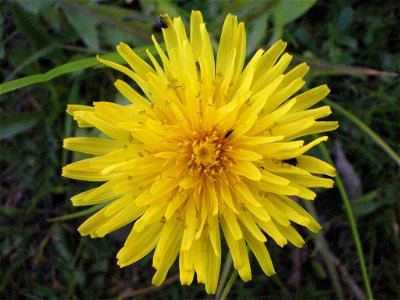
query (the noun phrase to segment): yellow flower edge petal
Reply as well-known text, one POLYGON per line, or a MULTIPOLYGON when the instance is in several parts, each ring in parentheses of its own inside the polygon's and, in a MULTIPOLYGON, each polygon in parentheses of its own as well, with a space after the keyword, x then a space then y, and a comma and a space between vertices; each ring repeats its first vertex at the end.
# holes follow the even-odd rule
POLYGON ((81 137, 65 138, 63 148, 95 156, 64 166, 62 175, 73 179, 104 182, 101 186, 74 196, 71 203, 77 206, 110 202, 80 226, 78 230, 83 235, 101 237, 129 223, 133 223, 133 227, 124 245, 117 255, 118 265, 124 267, 133 264, 154 250, 153 266, 156 270, 152 283, 158 285, 163 283, 171 267, 178 257, 181 284, 190 285, 195 276, 209 294, 215 293, 220 275, 220 267, 224 254, 221 250, 221 238, 225 239, 240 277, 246 282, 252 278, 248 249, 253 252, 264 273, 269 276, 276 273, 267 247, 271 240, 282 247, 289 242, 300 248, 305 241, 292 225, 295 223, 317 233, 321 225, 288 195, 310 200, 317 196, 310 188, 320 187, 329 188, 334 184, 331 179, 322 176, 335 176, 335 169, 325 162, 304 154, 319 143, 327 140, 326 136, 305 142, 302 138, 313 133, 335 130, 338 125, 336 121, 317 121, 331 113, 330 107, 311 108, 329 93, 329 88, 325 85, 297 93, 305 84, 303 78, 310 68, 304 63, 285 72, 293 56, 283 52, 287 43, 278 40, 268 51, 259 50, 245 67, 246 39, 244 23, 238 21, 237 17, 229 14, 224 22, 218 52, 214 54, 202 15, 199 11, 192 11, 189 39, 181 19, 160 15, 159 20, 166 45, 166 53, 161 49, 154 37, 152 39, 161 58, 161 66, 148 51, 151 64, 140 58, 127 44, 121 43, 116 48, 129 67, 99 58, 102 63, 129 76, 141 89, 136 91, 129 83, 119 79, 114 83, 117 89, 131 104, 124 106, 106 102, 96 102, 93 106, 69 105, 67 111, 78 123, 79 127, 95 127, 107 138, 81 137))

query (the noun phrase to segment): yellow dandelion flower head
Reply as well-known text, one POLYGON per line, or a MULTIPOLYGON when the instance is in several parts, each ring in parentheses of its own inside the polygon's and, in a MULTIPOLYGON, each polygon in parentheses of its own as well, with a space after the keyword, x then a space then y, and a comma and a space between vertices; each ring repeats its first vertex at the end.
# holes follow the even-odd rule
POLYGON ((122 267, 132 264, 153 251, 153 266, 156 270, 152 283, 158 286, 164 281, 171 266, 179 256, 180 283, 190 285, 196 273, 197 282, 204 283, 207 293, 215 293, 219 277, 222 254, 221 233, 231 253, 234 267, 245 282, 252 277, 247 249, 253 252, 263 271, 268 275, 276 273, 266 246, 267 236, 283 247, 288 241, 299 248, 305 242, 293 226, 294 222, 316 233, 320 228, 319 224, 300 206, 287 196, 296 196, 311 200, 317 196, 310 188, 319 187, 332 188, 333 180, 319 175, 335 176, 335 169, 327 163, 304 154, 310 149, 328 138, 324 136, 305 144, 303 137, 310 134, 334 130, 339 126, 336 121, 316 121, 332 113, 329 106, 310 108, 329 93, 328 87, 323 85, 298 94, 305 82, 303 78, 310 68, 303 63, 285 72, 293 56, 283 52, 287 43, 278 40, 268 51, 258 50, 245 67, 246 41, 244 24, 231 14, 227 16, 224 23, 216 58, 201 13, 193 10, 190 22, 190 39, 180 18, 169 19, 168 15, 160 15, 166 53, 153 36, 153 41, 162 65, 147 51, 151 65, 142 59, 126 44, 120 43, 116 49, 131 68, 99 58, 102 63, 127 75, 138 85, 143 93, 139 93, 123 80, 116 80, 115 86, 132 104, 124 106, 107 102, 95 102, 93 106, 70 105, 67 110, 82 127, 95 127, 109 138, 77 137, 64 139, 64 147, 70 150, 90 154, 95 156, 63 167, 63 176, 80 180, 105 182, 98 187, 74 196, 71 202, 77 206, 92 205, 102 203, 108 204, 84 222, 78 229, 83 236, 100 237, 133 222, 133 227, 124 245, 117 255, 118 264, 122 267))

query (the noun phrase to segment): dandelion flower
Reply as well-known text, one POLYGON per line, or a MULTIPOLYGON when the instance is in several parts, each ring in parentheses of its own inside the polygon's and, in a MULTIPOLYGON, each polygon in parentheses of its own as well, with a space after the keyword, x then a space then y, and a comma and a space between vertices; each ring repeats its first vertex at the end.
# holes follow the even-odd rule
POLYGON ((201 13, 193 10, 190 22, 190 38, 188 38, 182 20, 161 15, 157 22, 161 25, 166 48, 166 53, 153 36, 153 41, 162 65, 147 51, 151 65, 142 59, 126 44, 120 43, 116 49, 130 68, 99 58, 102 63, 127 75, 141 88, 141 94, 123 80, 117 80, 114 87, 132 103, 125 106, 107 102, 95 102, 92 106, 70 105, 67 110, 82 127, 95 127, 108 138, 78 137, 66 138, 63 145, 67 149, 95 156, 63 167, 63 176, 79 180, 104 182, 100 186, 71 197, 73 205, 80 206, 106 203, 105 207, 86 220, 78 229, 82 236, 101 237, 128 224, 134 224, 124 245, 117 255, 118 265, 123 267, 134 263, 153 251, 153 266, 156 271, 151 283, 159 285, 164 281, 171 266, 179 256, 180 283, 187 285, 192 283, 195 273, 198 282, 204 283, 207 293, 215 293, 219 277, 222 256, 221 239, 225 239, 233 260, 234 267, 245 282, 252 278, 248 250, 252 252, 265 273, 272 276, 275 272, 266 244, 268 237, 281 247, 289 242, 300 248, 305 242, 292 224, 298 224, 316 233, 321 227, 306 211, 292 200, 289 195, 311 200, 317 196, 310 188, 318 187, 331 188, 333 180, 320 175, 334 176, 336 170, 325 162, 304 153, 328 138, 324 136, 307 143, 301 138, 311 134, 334 130, 339 126, 336 121, 316 121, 332 113, 329 106, 310 108, 330 93, 326 84, 298 94, 305 82, 303 78, 310 68, 303 63, 285 72, 293 56, 283 52, 287 43, 278 40, 268 51, 258 50, 245 67, 246 39, 244 24, 238 21, 236 16, 228 15, 224 23, 216 58, 201 13))

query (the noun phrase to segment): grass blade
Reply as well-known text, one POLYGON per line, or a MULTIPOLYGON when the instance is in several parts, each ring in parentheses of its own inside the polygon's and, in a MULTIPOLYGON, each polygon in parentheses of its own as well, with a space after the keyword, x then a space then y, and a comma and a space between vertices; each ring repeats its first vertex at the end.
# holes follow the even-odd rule
POLYGON ((89 208, 78 212, 60 216, 61 217, 52 218, 46 220, 49 222, 57 222, 69 220, 86 216, 93 213, 98 211, 102 208, 109 204, 109 202, 105 202, 107 203, 103 203, 96 205, 95 205, 89 208))
POLYGON ((215 299, 220 299, 223 290, 222 290, 228 277, 228 273, 229 273, 232 266, 233 260, 232 262, 232 257, 230 252, 228 252, 223 268, 220 278, 215 296, 215 299))
POLYGON ((232 273, 225 287, 219 300, 223 300, 227 299, 227 297, 238 275, 238 271, 235 269, 232 273))
MULTIPOLYGON (((0 84, 0 95, 4 94, 17 89, 33 84, 46 82, 51 80, 59 76, 70 73, 86 69, 92 67, 100 66, 102 64, 94 57, 92 58, 82 59, 64 64, 58 67, 54 68, 49 71, 45 73, 28 76, 18 79, 0 84)), ((114 61, 120 63, 124 63, 121 57, 116 53, 110 53, 102 55, 103 58, 114 61)), ((152 46, 147 46, 134 49, 136 53, 140 56, 144 54, 146 49, 152 50, 155 48, 152 46)))
MULTIPOLYGON (((344 300, 345 298, 342 286, 341 285, 338 274, 332 260, 332 254, 327 241, 324 235, 324 231, 323 229, 316 234, 312 234, 312 237, 317 247, 321 252, 324 260, 334 289, 338 300, 340 299, 344 300)), ((315 208, 313 203, 305 200, 305 206, 312 216, 318 221, 319 219, 315 208)))
POLYGON ((357 76, 368 76, 385 77, 389 77, 393 78, 399 76, 399 74, 395 72, 385 71, 360 66, 356 66, 343 64, 338 64, 317 59, 312 59, 308 57, 299 57, 294 59, 295 61, 300 62, 305 62, 318 73, 318 75, 324 74, 325 75, 340 76, 344 75, 357 76))
POLYGON ((376 133, 371 129, 363 122, 358 118, 350 112, 338 104, 332 101, 326 99, 322 101, 324 102, 332 107, 337 111, 346 117, 351 121, 356 124, 359 128, 370 136, 375 143, 379 146, 396 162, 399 167, 400 165, 400 158, 398 154, 376 133))
MULTIPOLYGON (((96 58, 87 58, 67 63, 58 67, 54 68, 49 71, 45 73, 28 76, 18 79, 4 83, 0 85, 0 95, 32 84, 40 83, 49 81, 54 78, 60 76, 64 74, 70 73, 92 67, 100 65, 96 58)), ((116 54, 112 54, 103 56, 109 59, 116 58, 116 54)))
POLYGON ((20 64, 19 64, 17 68, 15 69, 6 77, 5 81, 8 81, 12 79, 23 69, 27 66, 39 59, 45 56, 52 51, 58 47, 54 45, 52 45, 47 47, 46 47, 36 52, 26 60, 20 64))
POLYGON ((4 117, 6 118, 0 118, 0 129, 1 127, 0 136, 0 141, 2 140, 11 138, 20 133, 25 132, 33 128, 37 124, 38 120, 38 116, 33 114, 32 115, 26 114, 19 114, 13 115, 15 114, 4 117))
MULTIPOLYGON (((337 187, 342 198, 347 216, 350 224, 351 230, 353 237, 358 258, 359 258, 360 268, 366 291, 367 297, 369 300, 373 300, 373 296, 368 275, 363 251, 358 230, 357 226, 348 196, 341 179, 339 174, 336 174, 335 181, 337 187)), ((333 165, 333 162, 331 158, 325 145, 320 143, 318 146, 321 152, 325 159, 329 164, 333 165)))

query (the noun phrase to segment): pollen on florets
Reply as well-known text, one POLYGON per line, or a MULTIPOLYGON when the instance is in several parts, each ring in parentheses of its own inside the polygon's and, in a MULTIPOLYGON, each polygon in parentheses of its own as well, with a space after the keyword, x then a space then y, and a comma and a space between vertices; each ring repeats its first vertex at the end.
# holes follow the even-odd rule
POLYGON ((225 138, 223 132, 215 129, 209 130, 195 131, 189 136, 185 137, 184 141, 177 144, 177 152, 180 157, 179 162, 184 166, 185 166, 191 175, 208 176, 214 176, 222 173, 232 164, 232 160, 229 156, 229 152, 233 149, 231 147, 225 138))

